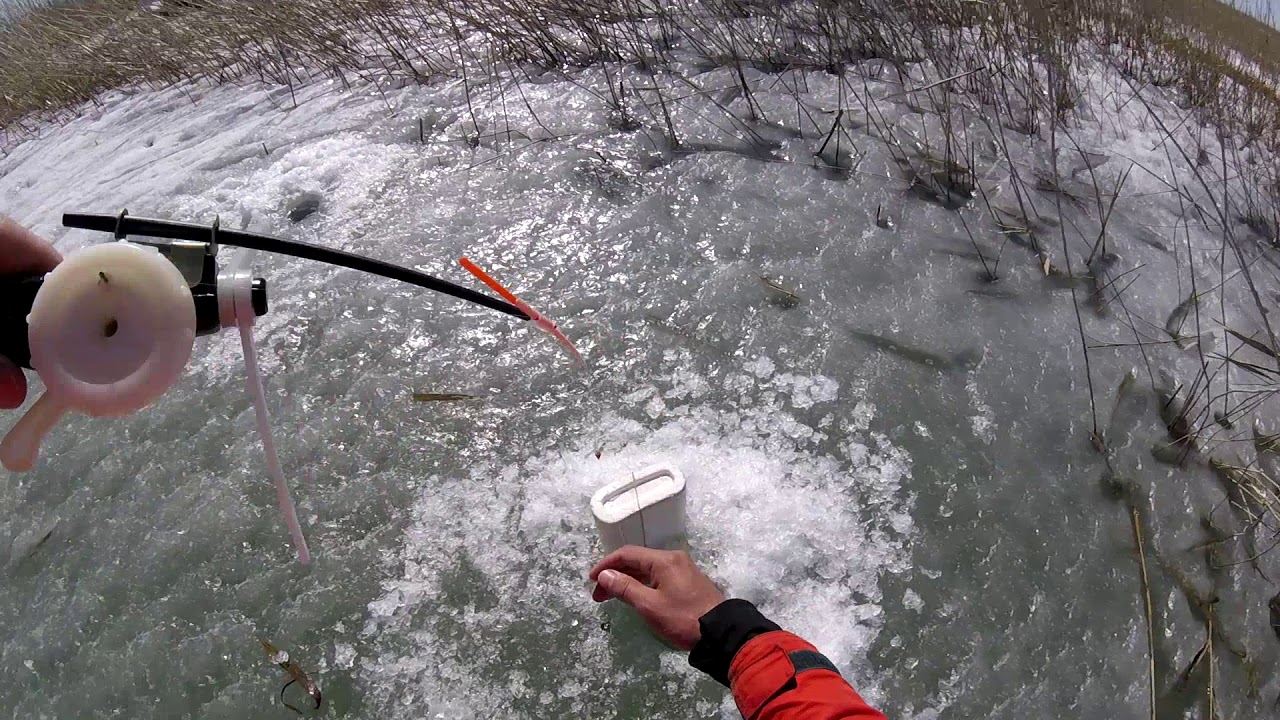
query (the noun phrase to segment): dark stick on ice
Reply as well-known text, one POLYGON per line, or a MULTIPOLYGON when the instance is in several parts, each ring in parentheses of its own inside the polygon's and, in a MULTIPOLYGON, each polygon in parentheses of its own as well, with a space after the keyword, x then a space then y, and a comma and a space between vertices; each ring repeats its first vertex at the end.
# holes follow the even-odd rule
MULTIPOLYGON (((1072 298, 1072 303, 1075 314, 1084 361, 1090 402, 1092 431, 1094 437, 1098 436, 1098 418, 1095 391, 1093 386, 1092 373, 1088 346, 1085 336, 1076 289, 1073 285, 1070 290, 1072 298)), ((1054 174, 1058 175, 1057 121, 1057 113, 1050 113, 1050 153, 1053 160, 1054 174)), ((1067 268, 1071 268, 1070 255, 1065 226, 1060 226, 1063 251, 1063 260, 1067 268)), ((1061 195, 1055 195, 1058 216, 1062 217, 1061 195)), ((1050 80, 1052 85, 1054 75, 1054 66, 1050 62, 1050 80)))
POLYGON ((412 398, 417 402, 458 402, 472 400, 482 400, 482 397, 473 395, 454 393, 437 393, 415 392, 412 398))
POLYGON ((289 674, 291 678, 280 690, 279 697, 282 704, 301 716, 302 711, 285 700, 284 694, 288 687, 297 682, 315 702, 314 709, 318 710, 322 703, 322 697, 320 689, 299 664, 291 659, 288 652, 280 650, 269 642, 260 638, 259 642, 270 659, 289 674))
POLYGON ((821 157, 833 137, 839 129, 839 124, 844 112, 843 108, 838 110, 838 111, 833 121, 831 129, 817 152, 814 153, 815 156, 821 157))
POLYGON ((768 288, 781 294, 786 299, 790 301, 789 307, 799 303, 801 299, 797 293, 787 289, 771 278, 768 275, 762 274, 758 277, 768 288))
POLYGON ((995 282, 1000 279, 997 273, 998 263, 998 257, 994 266, 989 266, 971 231, 967 222, 964 217, 963 213, 959 213, 958 215, 969 239, 976 252, 984 270, 985 275, 983 279, 988 282, 995 282))
POLYGON ((1153 612, 1150 586, 1147 569, 1145 546, 1141 527, 1142 523, 1139 508, 1135 505, 1131 505, 1131 512, 1132 525, 1139 556, 1139 562, 1147 642, 1149 670, 1150 714, 1151 720, 1156 720, 1156 683, 1155 650, 1153 623, 1153 612))
POLYGON ((967 371, 973 369, 982 360, 982 350, 973 348, 951 355, 944 355, 910 346, 891 338, 855 329, 848 329, 850 334, 880 350, 887 352, 917 364, 943 371, 963 370, 967 371))

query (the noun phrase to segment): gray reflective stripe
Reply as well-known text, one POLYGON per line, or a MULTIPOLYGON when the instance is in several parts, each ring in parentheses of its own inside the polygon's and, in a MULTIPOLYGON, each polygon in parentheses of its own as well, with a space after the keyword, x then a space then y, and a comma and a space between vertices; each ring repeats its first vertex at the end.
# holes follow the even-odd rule
POLYGON ((838 670, 828 658, 818 652, 809 650, 797 650, 788 654, 796 674, 811 670, 823 669, 839 674, 838 670))

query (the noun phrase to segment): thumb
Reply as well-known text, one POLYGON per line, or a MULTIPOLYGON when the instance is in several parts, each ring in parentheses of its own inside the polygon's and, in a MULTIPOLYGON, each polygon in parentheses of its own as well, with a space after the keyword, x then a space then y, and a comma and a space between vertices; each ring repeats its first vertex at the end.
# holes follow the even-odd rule
POLYGON ((26 379, 21 368, 15 365, 5 357, 0 356, 0 409, 12 409, 21 406, 25 399, 27 386, 26 379))
POLYGON ((610 597, 618 599, 638 610, 651 605, 658 591, 649 588, 631 576, 614 570, 604 570, 599 574, 597 581, 599 585, 610 597))

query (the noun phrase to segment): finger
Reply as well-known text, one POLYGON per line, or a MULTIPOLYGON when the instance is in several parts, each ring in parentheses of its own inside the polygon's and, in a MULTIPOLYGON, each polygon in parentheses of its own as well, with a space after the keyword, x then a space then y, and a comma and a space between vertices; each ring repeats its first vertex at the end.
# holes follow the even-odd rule
POLYGON ((607 569, 617 570, 631 575, 638 578, 645 583, 649 583, 652 577, 654 567, 664 556, 664 552, 638 546, 629 545, 618 549, 601 560, 590 572, 589 578, 595 581, 601 572, 607 569))
POLYGON ((54 268, 62 259, 57 250, 46 241, 6 216, 0 216, 0 274, 32 272, 45 272, 54 268))
POLYGON ((597 584, 593 587, 592 594, 592 600, 598 603, 606 601, 611 598, 605 588, 599 584, 597 584))
POLYGON ((641 610, 653 606, 657 596, 657 591, 648 587, 638 579, 624 573, 614 570, 603 570, 599 576, 599 584, 604 590, 608 598, 616 598, 636 609, 641 610))
POLYGON ((12 409, 21 406, 26 397, 26 379, 22 370, 6 358, 0 355, 0 409, 12 409))

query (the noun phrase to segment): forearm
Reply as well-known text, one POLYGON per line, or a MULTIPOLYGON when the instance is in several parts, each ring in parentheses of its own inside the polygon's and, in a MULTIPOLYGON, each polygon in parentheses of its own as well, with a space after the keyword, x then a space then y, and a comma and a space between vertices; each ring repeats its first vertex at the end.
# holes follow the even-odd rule
POLYGON ((701 638, 690 654, 690 664, 731 688, 739 710, 746 720, 884 720, 884 716, 870 707, 839 674, 833 664, 810 644, 765 618, 750 602, 728 599, 700 618, 701 638))

